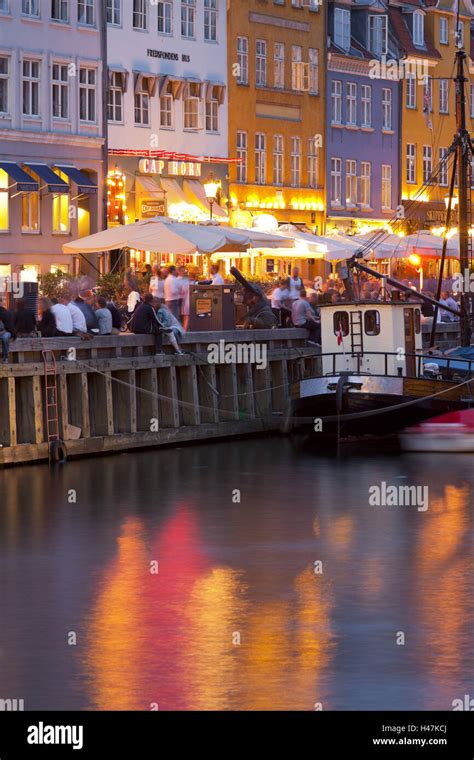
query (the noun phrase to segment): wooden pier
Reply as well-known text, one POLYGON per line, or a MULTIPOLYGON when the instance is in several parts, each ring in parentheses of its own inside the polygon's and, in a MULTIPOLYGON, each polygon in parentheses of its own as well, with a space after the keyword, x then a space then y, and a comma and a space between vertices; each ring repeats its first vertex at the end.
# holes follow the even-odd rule
POLYGON ((154 356, 154 338, 127 334, 83 340, 76 338, 38 339, 18 339, 11 344, 11 364, 0 365, 0 465, 46 460, 49 456, 46 401, 44 352, 54 352, 59 435, 70 457, 277 430, 287 403, 289 383, 313 375, 317 366, 317 349, 306 342, 307 332, 301 329, 280 330, 239 330, 216 333, 187 333, 181 341, 185 356, 176 356, 165 340, 164 355, 154 356), (249 362, 210 363, 208 346, 220 343, 222 347, 257 344, 265 349, 265 366, 249 362))

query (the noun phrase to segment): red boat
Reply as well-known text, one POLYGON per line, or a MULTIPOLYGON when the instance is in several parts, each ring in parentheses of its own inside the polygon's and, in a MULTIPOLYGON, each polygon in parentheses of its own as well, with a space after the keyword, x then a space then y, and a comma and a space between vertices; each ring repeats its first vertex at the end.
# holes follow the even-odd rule
POLYGON ((468 409, 447 413, 406 429, 399 435, 402 448, 407 451, 440 452, 447 453, 454 452, 461 453, 474 452, 474 409, 468 409))

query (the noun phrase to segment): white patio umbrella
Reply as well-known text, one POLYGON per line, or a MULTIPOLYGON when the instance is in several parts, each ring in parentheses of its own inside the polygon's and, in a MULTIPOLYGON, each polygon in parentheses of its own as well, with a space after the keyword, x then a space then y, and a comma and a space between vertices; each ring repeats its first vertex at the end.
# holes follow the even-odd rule
POLYGON ((305 243, 317 253, 324 253, 324 260, 331 261, 343 260, 351 257, 356 250, 361 247, 359 243, 355 243, 349 238, 345 238, 339 235, 329 236, 321 236, 302 232, 299 228, 291 224, 284 224, 279 227, 278 232, 293 238, 297 241, 305 243))
POLYGON ((225 250, 236 251, 246 250, 253 247, 280 248, 294 248, 294 240, 279 235, 261 232, 257 230, 238 229, 214 225, 179 223, 164 217, 157 217, 132 224, 108 229, 63 245, 63 252, 71 254, 78 253, 92 253, 126 247, 163 253, 185 254, 204 253, 212 253, 225 250))

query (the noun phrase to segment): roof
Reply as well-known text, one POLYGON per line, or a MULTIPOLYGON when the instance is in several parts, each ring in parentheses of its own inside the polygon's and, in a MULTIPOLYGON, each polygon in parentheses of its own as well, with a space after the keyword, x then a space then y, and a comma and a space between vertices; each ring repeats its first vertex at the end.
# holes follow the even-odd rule
MULTIPOLYGON (((425 32, 425 47, 421 48, 414 45, 408 28, 406 24, 400 8, 390 7, 388 9, 389 19, 392 25, 393 30, 400 46, 402 50, 407 56, 411 56, 436 59, 441 59, 442 57, 435 47, 427 29, 425 32)), ((419 2, 409 4, 420 6, 419 2)))

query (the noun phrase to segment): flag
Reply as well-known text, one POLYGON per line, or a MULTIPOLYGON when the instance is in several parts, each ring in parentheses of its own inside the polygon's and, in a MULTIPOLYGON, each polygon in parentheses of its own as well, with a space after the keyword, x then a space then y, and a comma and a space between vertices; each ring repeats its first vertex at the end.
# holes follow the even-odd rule
POLYGON ((337 339, 337 344, 338 346, 343 345, 343 336, 341 323, 340 320, 338 324, 337 339))

